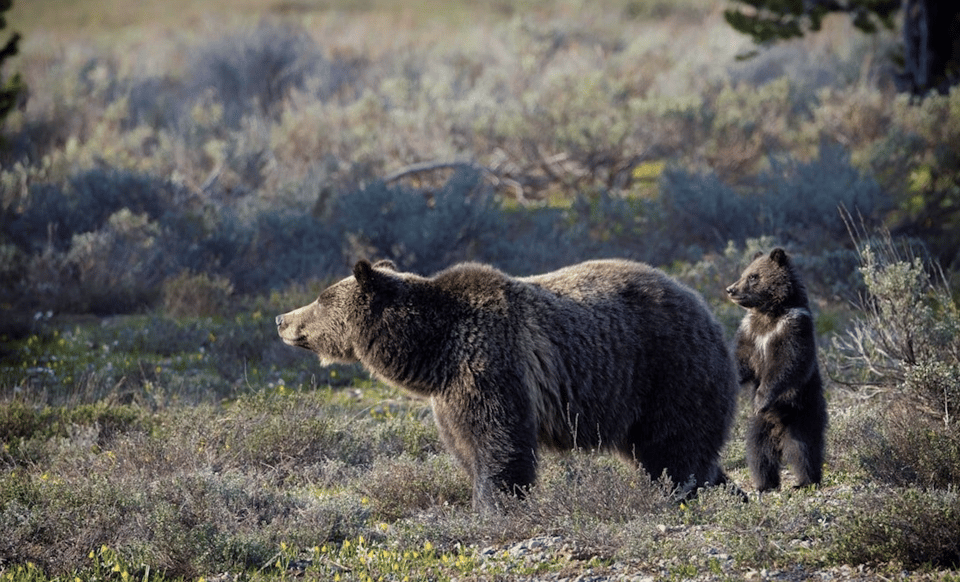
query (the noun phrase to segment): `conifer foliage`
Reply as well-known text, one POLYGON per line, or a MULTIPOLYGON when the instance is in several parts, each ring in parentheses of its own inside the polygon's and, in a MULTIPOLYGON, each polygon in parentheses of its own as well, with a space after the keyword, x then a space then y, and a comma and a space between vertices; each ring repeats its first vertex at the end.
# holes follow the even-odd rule
POLYGON ((932 90, 944 93, 960 80, 960 44, 955 40, 960 32, 960 5, 953 0, 906 0, 902 3, 896 0, 735 0, 746 10, 739 8, 724 11, 726 20, 735 30, 751 36, 757 44, 768 44, 776 41, 802 37, 807 32, 819 31, 826 16, 831 13, 845 13, 851 16, 855 28, 872 35, 882 27, 893 30, 898 12, 902 9, 902 55, 896 60, 902 60, 902 71, 897 80, 900 90, 922 96, 932 90))
MULTIPOLYGON (((18 97, 25 87, 19 74, 15 74, 8 79, 2 74, 2 68, 4 61, 18 54, 18 45, 21 38, 20 33, 14 32, 0 48, 0 124, 4 120, 9 112, 16 106, 18 97)), ((4 14, 12 7, 12 0, 0 0, 0 31, 7 27, 7 23, 4 14)))

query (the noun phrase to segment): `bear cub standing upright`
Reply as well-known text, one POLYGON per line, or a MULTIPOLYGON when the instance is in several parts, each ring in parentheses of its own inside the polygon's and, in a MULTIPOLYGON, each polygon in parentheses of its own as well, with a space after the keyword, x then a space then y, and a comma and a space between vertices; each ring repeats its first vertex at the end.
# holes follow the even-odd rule
POLYGON ((777 247, 767 255, 758 253, 737 282, 725 289, 731 300, 748 310, 737 332, 735 350, 741 383, 748 383, 754 412, 748 432, 746 447, 747 460, 755 486, 761 492, 780 487, 781 458, 795 474, 797 487, 819 484, 821 480, 827 412, 817 360, 814 326, 805 289, 789 257, 783 249, 777 247))

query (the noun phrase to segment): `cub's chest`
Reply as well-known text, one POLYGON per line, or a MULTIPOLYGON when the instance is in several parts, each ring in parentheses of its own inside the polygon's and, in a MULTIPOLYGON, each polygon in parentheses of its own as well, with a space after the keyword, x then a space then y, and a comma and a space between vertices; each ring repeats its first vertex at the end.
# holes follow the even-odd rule
POLYGON ((753 312, 749 313, 742 322, 741 333, 752 340, 753 348, 752 361, 765 362, 775 357, 778 347, 784 343, 789 342, 799 322, 805 317, 810 317, 809 311, 802 308, 795 308, 778 317, 771 317, 753 312))

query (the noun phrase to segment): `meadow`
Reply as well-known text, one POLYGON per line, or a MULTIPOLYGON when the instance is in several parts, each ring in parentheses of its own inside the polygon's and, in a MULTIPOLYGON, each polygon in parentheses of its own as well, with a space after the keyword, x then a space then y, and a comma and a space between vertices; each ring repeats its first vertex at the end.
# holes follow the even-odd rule
POLYGON ((755 47, 725 25, 722 1, 619 0, 530 2, 181 0, 145 5, 125 0, 18 0, 6 17, 25 40, 1 73, 20 72, 30 91, 0 130, 0 580, 686 580, 916 579, 960 580, 960 314, 956 303, 960 265, 960 91, 913 100, 893 90, 895 34, 861 35, 843 18, 828 19, 819 34, 737 58, 755 47), (679 506, 669 496, 673 486, 591 449, 544 456, 537 488, 501 515, 477 515, 470 510, 470 483, 439 443, 428 404, 379 383, 357 366, 322 368, 312 356, 281 344, 273 317, 308 302, 360 258, 390 258, 405 270, 429 274, 459 260, 479 260, 521 276, 596 257, 625 257, 654 264, 701 292, 732 337, 742 313, 723 293, 756 251, 776 245, 794 255, 812 298, 831 419, 824 484, 817 490, 785 490, 758 497, 750 490, 743 443, 746 412, 741 412, 721 464, 751 500, 713 489, 679 506))

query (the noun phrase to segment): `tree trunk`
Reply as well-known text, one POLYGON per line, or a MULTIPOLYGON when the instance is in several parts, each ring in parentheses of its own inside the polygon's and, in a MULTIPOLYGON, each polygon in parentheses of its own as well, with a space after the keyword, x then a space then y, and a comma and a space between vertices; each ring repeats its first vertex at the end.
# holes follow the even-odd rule
POLYGON ((903 15, 904 71, 898 78, 898 89, 922 96, 933 89, 944 93, 960 79, 960 3, 955 0, 903 0, 903 15))

